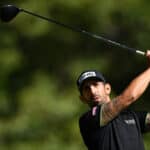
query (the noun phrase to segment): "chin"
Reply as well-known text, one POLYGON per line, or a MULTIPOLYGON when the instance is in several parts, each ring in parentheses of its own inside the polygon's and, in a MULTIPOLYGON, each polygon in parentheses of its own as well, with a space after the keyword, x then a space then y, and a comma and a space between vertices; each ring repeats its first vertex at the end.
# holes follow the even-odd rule
POLYGON ((95 102, 94 101, 93 106, 100 105, 100 102, 96 101, 98 102, 95 102))

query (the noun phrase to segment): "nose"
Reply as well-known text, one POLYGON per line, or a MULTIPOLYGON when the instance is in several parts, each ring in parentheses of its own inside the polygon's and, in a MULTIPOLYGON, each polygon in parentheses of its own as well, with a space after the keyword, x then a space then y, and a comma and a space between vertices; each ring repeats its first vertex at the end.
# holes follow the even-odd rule
POLYGON ((91 94, 94 94, 95 92, 95 87, 93 85, 89 85, 89 89, 91 94))

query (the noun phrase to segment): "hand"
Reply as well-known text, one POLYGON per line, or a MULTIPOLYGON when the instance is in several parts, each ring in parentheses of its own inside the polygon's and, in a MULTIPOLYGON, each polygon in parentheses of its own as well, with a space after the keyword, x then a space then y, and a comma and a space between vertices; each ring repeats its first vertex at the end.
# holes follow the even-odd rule
POLYGON ((150 50, 147 50, 146 52, 146 56, 148 60, 148 65, 150 68, 150 50))

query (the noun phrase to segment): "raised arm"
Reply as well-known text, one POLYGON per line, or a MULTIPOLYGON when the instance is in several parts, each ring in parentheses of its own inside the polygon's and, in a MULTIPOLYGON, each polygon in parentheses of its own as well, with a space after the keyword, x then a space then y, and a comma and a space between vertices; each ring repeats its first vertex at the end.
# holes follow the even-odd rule
MULTIPOLYGON (((111 101, 107 103, 102 105, 101 110, 101 116, 100 125, 102 126, 106 124, 118 115, 122 110, 126 108, 132 103, 136 101, 144 92, 148 86, 150 82, 150 64, 149 67, 143 72, 139 75, 133 80, 131 82, 125 90, 118 96, 111 101)), ((150 51, 148 50, 146 54, 147 59, 148 57, 148 62, 150 62, 150 51)))

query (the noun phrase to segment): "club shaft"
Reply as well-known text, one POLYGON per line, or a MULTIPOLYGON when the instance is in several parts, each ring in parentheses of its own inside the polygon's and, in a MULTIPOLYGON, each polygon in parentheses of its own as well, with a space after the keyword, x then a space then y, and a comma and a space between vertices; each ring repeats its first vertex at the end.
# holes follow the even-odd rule
POLYGON ((109 39, 107 39, 103 37, 92 33, 78 28, 73 27, 57 21, 53 19, 42 16, 26 10, 25 9, 21 9, 20 7, 20 11, 31 15, 42 19, 56 24, 60 26, 64 26, 63 27, 77 32, 82 33, 91 37, 102 41, 113 46, 117 46, 119 47, 135 53, 141 55, 145 55, 145 52, 142 51, 134 48, 131 48, 125 45, 119 43, 115 41, 113 41, 109 39))

